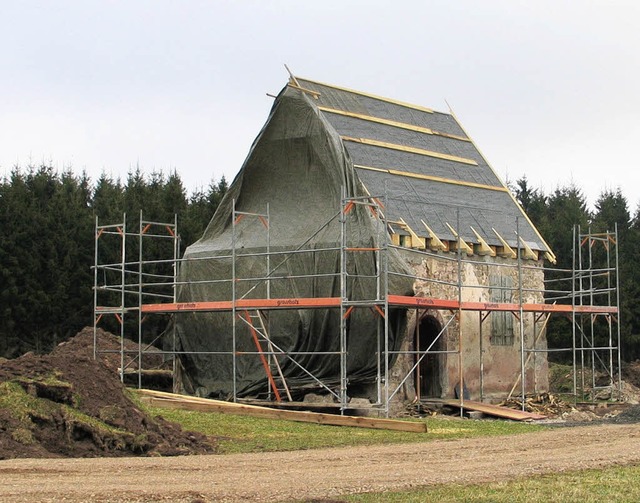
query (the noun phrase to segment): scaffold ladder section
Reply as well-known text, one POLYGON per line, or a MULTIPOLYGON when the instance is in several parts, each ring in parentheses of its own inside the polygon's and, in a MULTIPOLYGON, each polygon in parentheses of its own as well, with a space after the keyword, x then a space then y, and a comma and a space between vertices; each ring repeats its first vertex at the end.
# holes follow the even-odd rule
POLYGON ((264 316, 259 310, 250 311, 246 310, 242 313, 241 318, 248 326, 255 344, 268 380, 277 402, 281 402, 282 398, 271 369, 272 365, 275 366, 278 376, 289 401, 293 401, 275 350, 275 348, 268 334, 264 316), (268 353, 265 353, 260 342, 260 337, 266 341, 268 348, 268 353))

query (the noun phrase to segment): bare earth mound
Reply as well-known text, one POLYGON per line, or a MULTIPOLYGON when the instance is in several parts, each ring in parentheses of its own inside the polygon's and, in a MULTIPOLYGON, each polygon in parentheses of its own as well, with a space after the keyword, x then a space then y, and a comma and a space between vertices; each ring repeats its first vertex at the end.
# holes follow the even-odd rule
MULTIPOLYGON (((13 360, 0 361, 0 459, 32 457, 77 457, 193 454, 214 452, 214 447, 203 434, 184 432, 179 425, 146 415, 130 399, 117 374, 120 355, 108 355, 97 360, 93 359, 93 329, 85 329, 69 341, 56 347, 51 354, 40 356, 28 354, 13 360)), ((101 344, 105 347, 120 348, 118 337, 101 331, 100 336, 101 344)))

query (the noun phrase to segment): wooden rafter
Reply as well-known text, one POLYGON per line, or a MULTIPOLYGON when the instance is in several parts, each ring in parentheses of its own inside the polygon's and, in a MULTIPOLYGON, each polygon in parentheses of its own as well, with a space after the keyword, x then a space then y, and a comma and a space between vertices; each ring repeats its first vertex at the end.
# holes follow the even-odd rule
POLYGON ((457 232, 449 223, 445 222, 445 224, 456 238, 457 242, 457 244, 460 248, 466 252, 466 254, 470 256, 474 254, 474 252, 473 248, 462 239, 457 232))
POLYGON ((523 258, 526 259, 533 260, 537 260, 538 258, 538 254, 532 250, 522 237, 518 237, 523 250, 523 258))
POLYGON ((514 251, 503 237, 493 228, 491 229, 495 234, 501 243, 502 244, 503 252, 498 254, 502 257, 516 259, 518 254, 514 251))
POLYGON ((412 239, 412 247, 416 248, 425 249, 426 247, 426 238, 419 236, 402 218, 397 222, 393 222, 400 226, 401 228, 409 233, 412 239))
POLYGON ((420 220, 426 229, 428 233, 429 237, 429 248, 433 250, 442 251, 448 251, 448 246, 443 243, 428 225, 424 220, 420 220))
POLYGON ((490 246, 474 228, 471 225, 470 228, 478 240, 479 241, 478 252, 477 250, 478 255, 485 255, 496 256, 496 252, 495 247, 490 246))

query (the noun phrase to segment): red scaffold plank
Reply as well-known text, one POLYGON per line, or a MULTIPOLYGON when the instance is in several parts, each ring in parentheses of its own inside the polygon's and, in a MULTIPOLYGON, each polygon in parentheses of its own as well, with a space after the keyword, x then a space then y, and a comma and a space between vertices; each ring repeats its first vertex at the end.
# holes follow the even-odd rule
POLYGON ((438 309, 458 309, 459 305, 458 300, 428 298, 426 297, 418 297, 394 295, 388 295, 388 300, 389 304, 396 306, 416 307, 438 309))
MULTIPOLYGON (((329 297, 325 298, 289 298, 267 299, 241 299, 237 300, 235 305, 237 309, 290 309, 340 307, 341 303, 340 298, 336 297, 329 297)), ((233 303, 230 301, 211 301, 209 302, 196 302, 174 303, 150 304, 142 305, 141 311, 147 313, 189 312, 208 311, 229 311, 233 309, 233 303)))
MULTIPOLYGON (((514 303, 464 302, 460 304, 457 300, 395 295, 388 295, 388 305, 428 309, 437 309, 473 311, 503 311, 516 312, 520 310, 520 304, 514 303)), ((296 309, 340 307, 342 300, 338 297, 324 297, 320 298, 288 298, 266 299, 238 299, 235 305, 237 309, 296 309)), ((216 311, 230 311, 234 308, 232 301, 211 301, 209 302, 196 302, 149 304, 143 305, 141 309, 143 313, 197 312, 216 311)), ((618 308, 611 306, 577 306, 554 304, 545 304, 527 303, 522 305, 522 310, 526 312, 544 312, 600 314, 617 314, 618 308)))

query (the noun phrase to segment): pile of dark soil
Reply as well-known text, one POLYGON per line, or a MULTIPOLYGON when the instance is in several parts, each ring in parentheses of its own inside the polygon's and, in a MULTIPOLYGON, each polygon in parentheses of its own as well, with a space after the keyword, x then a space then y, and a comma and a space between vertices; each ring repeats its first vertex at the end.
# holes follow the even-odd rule
MULTIPOLYGON (((112 334, 101 329, 97 329, 97 356, 110 368, 116 370, 120 368, 121 364, 121 352, 124 352, 124 368, 130 370, 138 370, 139 346, 138 344, 128 339, 122 339, 112 334)), ((162 355, 155 347, 142 345, 142 352, 143 369, 153 369, 170 368, 170 364, 163 361, 162 355)), ((73 338, 73 344, 77 347, 82 346, 87 348, 88 354, 93 354, 93 327, 86 327, 73 338)))
MULTIPOLYGON (((179 425, 147 415, 134 401, 119 379, 120 355, 115 353, 100 356, 97 360, 93 360, 93 330, 85 329, 69 341, 59 345, 48 355, 27 354, 16 359, 0 362, 0 459, 27 457, 75 457, 196 454, 214 452, 215 448, 209 439, 202 434, 182 431, 179 425)), ((120 347, 119 338, 100 330, 99 337, 102 346, 120 347)))
POLYGON ((640 423, 640 405, 635 405, 628 408, 614 417, 611 422, 622 424, 627 424, 640 423))

